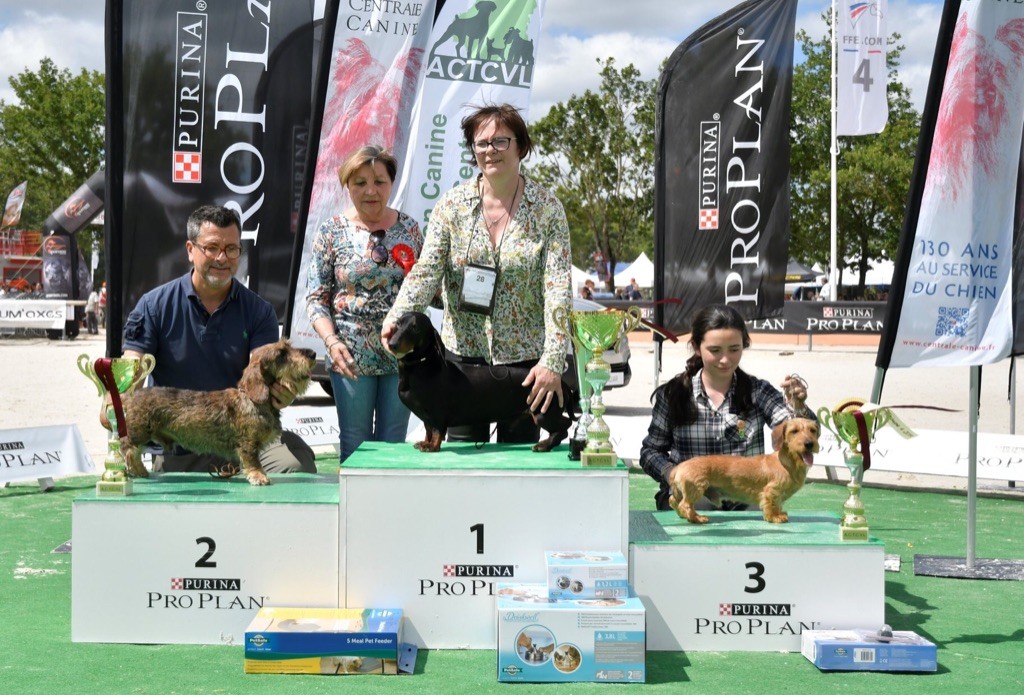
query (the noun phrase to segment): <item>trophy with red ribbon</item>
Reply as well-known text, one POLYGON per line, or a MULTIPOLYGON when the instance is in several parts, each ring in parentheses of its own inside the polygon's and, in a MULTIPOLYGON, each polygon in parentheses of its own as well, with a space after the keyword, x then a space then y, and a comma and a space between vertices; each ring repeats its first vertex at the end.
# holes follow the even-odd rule
POLYGON ((819 423, 833 433, 841 443, 846 445, 843 451, 844 461, 852 477, 847 486, 850 494, 843 507, 843 518, 840 525, 840 539, 846 541, 868 541, 869 529, 860 495, 864 471, 870 468, 870 446, 878 429, 889 424, 904 438, 915 436, 914 432, 893 413, 891 409, 857 399, 847 399, 831 410, 823 406, 817 413, 819 423))
POLYGON ((112 401, 106 409, 107 420, 110 425, 110 435, 108 439, 108 450, 104 463, 104 471, 96 486, 96 496, 126 496, 132 494, 132 484, 126 470, 127 466, 121 451, 120 438, 127 433, 121 396, 131 392, 145 381, 155 366, 155 358, 148 353, 141 358, 100 358, 91 363, 88 354, 81 354, 78 359, 79 370, 95 384, 101 397, 109 393, 112 401))

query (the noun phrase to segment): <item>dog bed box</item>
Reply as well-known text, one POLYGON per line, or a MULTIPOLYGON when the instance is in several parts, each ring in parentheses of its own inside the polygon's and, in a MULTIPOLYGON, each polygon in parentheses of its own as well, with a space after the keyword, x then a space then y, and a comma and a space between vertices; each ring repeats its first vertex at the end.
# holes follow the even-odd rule
POLYGON ((641 683, 646 680, 646 613, 642 602, 636 597, 597 599, 550 599, 545 584, 523 584, 501 583, 496 586, 497 664, 498 680, 504 682, 600 682, 641 683))
POLYGON ((809 630, 802 633, 802 654, 821 670, 924 672, 935 672, 937 668, 937 649, 935 644, 911 631, 894 631, 890 641, 881 641, 877 632, 868 630, 809 630))
POLYGON ((260 610, 245 631, 244 673, 313 674, 336 675, 359 674, 397 674, 403 611, 399 609, 358 609, 266 607, 260 610))
POLYGON ((545 556, 549 597, 568 599, 620 598, 629 596, 628 575, 628 566, 624 554, 620 552, 588 551, 546 551, 545 556))

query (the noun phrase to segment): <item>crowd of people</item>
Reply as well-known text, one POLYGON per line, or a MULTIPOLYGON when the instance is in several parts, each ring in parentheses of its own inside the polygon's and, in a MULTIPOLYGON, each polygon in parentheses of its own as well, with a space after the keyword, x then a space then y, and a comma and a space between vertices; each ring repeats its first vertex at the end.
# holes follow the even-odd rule
MULTIPOLYGON (((554 320, 555 310, 572 308, 569 226, 558 198, 520 170, 534 147, 526 124, 516 107, 505 104, 477 107, 461 123, 464 145, 474 156, 477 175, 453 187, 435 204, 426 231, 408 214, 389 205, 399 163, 390 151, 370 144, 351 154, 337 172, 351 205, 323 222, 315 233, 303 296, 312 327, 323 341, 338 415, 341 463, 365 441, 402 442, 406 437, 410 413, 398 398, 398 363, 387 345, 400 317, 439 301, 442 308, 441 337, 449 358, 459 364, 523 366, 529 407, 536 412, 565 406, 562 380, 569 340, 554 320)), ((272 307, 234 278, 242 252, 240 220, 234 210, 204 205, 189 216, 185 249, 192 267, 187 274, 146 293, 126 318, 123 341, 125 356, 155 355, 154 384, 202 391, 234 386, 255 349, 278 339, 278 324, 272 307)), ((652 419, 640 460, 644 470, 661 483, 657 507, 667 506, 667 484, 672 468, 691 456, 710 453, 756 453, 765 450, 761 426, 808 414, 805 384, 787 377, 780 390, 738 368, 750 336, 740 315, 728 306, 711 306, 694 316, 687 369, 654 392, 652 419)), ((530 419, 448 429, 448 440, 526 443, 539 440, 539 429, 530 419)), ((316 472, 313 452, 297 437, 287 432, 260 457, 267 473, 316 472)), ((220 470, 225 462, 177 448, 154 455, 154 468, 170 471, 220 470)), ((287 407, 297 396, 286 383, 271 385, 274 408, 287 407)), ((86 305, 90 333, 102 320, 101 295, 93 292, 86 305)), ((645 296, 634 278, 619 297, 636 302, 645 296)), ((593 299, 597 287, 588 279, 580 294, 593 299)))

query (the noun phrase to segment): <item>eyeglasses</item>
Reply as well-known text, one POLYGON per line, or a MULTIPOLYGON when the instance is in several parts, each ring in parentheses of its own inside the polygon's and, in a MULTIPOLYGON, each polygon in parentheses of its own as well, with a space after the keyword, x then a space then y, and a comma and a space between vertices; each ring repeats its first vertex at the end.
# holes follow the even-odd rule
POLYGON ((370 233, 370 238, 372 245, 370 252, 371 259, 379 265, 385 264, 388 259, 388 248, 382 243, 386 234, 386 230, 377 230, 370 233))
POLYGON ((515 137, 498 137, 491 140, 478 140, 473 143, 476 152, 483 153, 487 151, 488 147, 493 147, 494 151, 501 152, 506 151, 509 147, 512 141, 516 139, 515 137))
POLYGON ((223 252, 228 259, 233 260, 239 258, 242 250, 240 246, 234 245, 223 247, 214 244, 206 245, 201 245, 193 242, 193 246, 201 251, 208 258, 216 260, 223 252))

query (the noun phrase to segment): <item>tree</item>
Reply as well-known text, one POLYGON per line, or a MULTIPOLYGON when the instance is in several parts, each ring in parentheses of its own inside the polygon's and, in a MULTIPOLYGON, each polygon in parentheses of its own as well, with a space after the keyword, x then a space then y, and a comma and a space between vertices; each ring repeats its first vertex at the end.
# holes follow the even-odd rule
MULTIPOLYGON (((0 99, 0 194, 5 200, 8 191, 23 180, 29 181, 20 226, 29 229, 41 229, 47 216, 94 173, 104 161, 104 125, 105 113, 104 76, 99 72, 82 70, 74 76, 68 69, 59 70, 51 59, 43 58, 37 71, 27 70, 8 80, 20 103, 9 104, 0 99)), ((77 240, 87 256, 99 232, 82 230, 77 240)))
POLYGON ((565 207, 570 227, 574 263, 588 267, 591 253, 599 250, 614 269, 615 261, 624 257, 633 258, 642 251, 653 253, 653 175, 656 80, 642 81, 639 72, 632 64, 618 70, 612 57, 598 62, 602 81, 598 93, 588 90, 552 107, 548 114, 530 126, 532 134, 541 160, 530 171, 540 182, 554 190, 565 207))
MULTIPOLYGON (((837 138, 837 266, 858 270, 858 293, 862 293, 869 261, 894 258, 899 242, 920 126, 920 117, 910 103, 908 91, 898 78, 896 66, 903 49, 897 33, 890 37, 887 56, 889 117, 887 126, 880 134, 837 138)), ((796 34, 807 60, 794 69, 791 171, 791 227, 790 256, 808 264, 818 263, 827 267, 830 260, 830 119, 831 37, 827 35, 816 42, 803 29, 796 34)))

